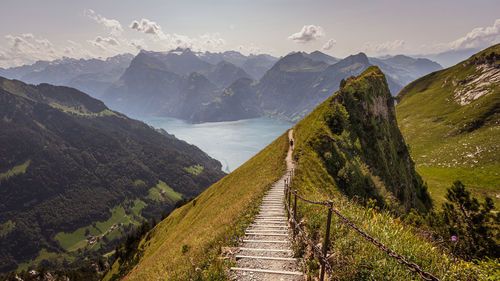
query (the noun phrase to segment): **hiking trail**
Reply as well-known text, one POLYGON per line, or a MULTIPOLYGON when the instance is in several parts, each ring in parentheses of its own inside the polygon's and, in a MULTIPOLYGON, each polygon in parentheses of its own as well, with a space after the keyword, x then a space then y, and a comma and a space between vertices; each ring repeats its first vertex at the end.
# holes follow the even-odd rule
MULTIPOLYGON (((235 254, 237 266, 231 268, 231 275, 233 280, 255 281, 262 280, 288 280, 293 281, 304 280, 304 276, 300 269, 297 259, 293 257, 293 252, 291 248, 291 243, 290 230, 287 219, 284 204, 284 200, 285 182, 289 176, 289 174, 295 167, 292 157, 293 147, 291 144, 286 157, 287 171, 281 179, 274 183, 270 190, 264 197, 260 206, 260 210, 253 223, 248 226, 243 240, 235 254)), ((289 130, 288 136, 290 141, 293 141, 293 130, 289 130)))

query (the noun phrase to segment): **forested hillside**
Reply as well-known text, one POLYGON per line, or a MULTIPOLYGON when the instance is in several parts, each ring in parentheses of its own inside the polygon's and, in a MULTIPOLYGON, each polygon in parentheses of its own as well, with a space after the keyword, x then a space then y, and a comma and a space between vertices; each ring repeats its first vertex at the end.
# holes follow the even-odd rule
POLYGON ((197 148, 177 139, 163 131, 158 131, 141 122, 130 119, 120 113, 109 110, 102 102, 74 89, 43 84, 36 86, 28 85, 18 81, 0 78, 0 199, 0 271, 6 271, 44 261, 44 265, 56 267, 62 263, 69 263, 96 253, 101 255, 113 250, 115 239, 126 234, 133 225, 138 225, 146 218, 158 217, 172 210, 177 199, 194 197, 223 176, 220 163, 197 148))

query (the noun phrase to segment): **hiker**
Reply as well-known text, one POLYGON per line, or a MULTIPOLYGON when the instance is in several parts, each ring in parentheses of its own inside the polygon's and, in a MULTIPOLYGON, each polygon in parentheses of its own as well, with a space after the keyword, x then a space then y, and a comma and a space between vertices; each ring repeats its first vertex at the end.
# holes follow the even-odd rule
POLYGON ((293 140, 290 140, 290 146, 293 147, 293 140))

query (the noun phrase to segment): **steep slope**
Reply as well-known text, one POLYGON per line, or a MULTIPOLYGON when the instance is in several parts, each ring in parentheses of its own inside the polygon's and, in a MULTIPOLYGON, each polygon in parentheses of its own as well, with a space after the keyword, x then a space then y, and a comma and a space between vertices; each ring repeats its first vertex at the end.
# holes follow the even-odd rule
MULTIPOLYGON (((220 163, 197 148, 163 132, 157 131, 145 124, 108 109, 102 102, 74 89, 43 84, 36 86, 28 85, 18 81, 0 78, 0 195, 2 199, 0 203, 0 272, 14 269, 21 263, 31 260, 41 261, 51 255, 65 258, 69 261, 77 261, 94 253, 101 255, 112 250, 115 238, 123 236, 126 231, 146 218, 158 217, 161 213, 171 211, 177 199, 195 197, 211 184, 223 176, 220 163), (90 236, 101 238, 93 242, 90 236)), ((47 261, 45 265, 57 266, 56 261, 47 261)))
POLYGON ((384 201, 389 205, 400 205, 405 212, 412 208, 416 208, 422 211, 428 210, 431 205, 428 195, 419 176, 414 171, 413 164, 401 134, 397 126, 392 96, 390 94, 385 77, 377 67, 370 67, 358 77, 349 78, 345 87, 319 106, 310 114, 296 125, 296 138, 298 143, 296 153, 297 157, 304 150, 312 149, 333 179, 336 187, 351 196, 356 195, 362 198, 374 198, 384 201))
MULTIPOLYGON (((332 200, 334 208, 363 231, 387 247, 404 256, 408 262, 416 262, 423 270, 433 274, 442 280, 472 280, 479 279, 473 265, 452 259, 419 229, 401 223, 394 213, 404 213, 413 207, 424 212, 432 206, 425 187, 413 167, 412 161, 396 122, 393 100, 383 73, 377 67, 371 66, 359 76, 348 78, 345 86, 315 109, 294 127, 295 143, 294 156, 297 162, 292 188, 297 190, 301 196, 316 201, 332 200)), ((328 257, 334 272, 324 280, 419 280, 419 276, 411 272, 340 220, 337 216, 333 215, 328 257)), ((297 200, 297 217, 315 244, 323 243, 322 239, 325 235, 327 212, 325 207, 297 200)), ((318 265, 314 261, 307 261, 309 273, 316 276, 318 265)), ((308 248, 302 247, 307 256, 308 248)))
POLYGON ((254 81, 246 78, 242 78, 237 80, 227 88, 223 90, 222 95, 218 97, 213 101, 203 106, 201 111, 199 110, 193 114, 191 121, 196 122, 213 122, 230 121, 243 119, 256 118, 261 116, 264 114, 259 104, 254 87, 254 81), (238 89, 236 92, 232 89, 238 89), (220 113, 224 111, 223 115, 220 113))
POLYGON ((252 217, 257 211, 257 207, 265 191, 270 188, 271 184, 282 176, 285 171, 285 158, 288 146, 288 138, 283 135, 243 165, 212 186, 191 202, 175 211, 167 218, 157 225, 139 245, 139 250, 133 260, 137 259, 137 264, 130 265, 120 260, 115 263, 110 271, 103 280, 118 280, 121 276, 126 275, 122 280, 224 280, 223 263, 218 257, 222 245, 234 245, 243 234, 252 217))
POLYGON ((326 63, 315 61, 306 57, 301 53, 295 53, 284 57, 275 64, 263 77, 256 86, 256 90, 263 110, 267 116, 282 118, 292 118, 307 114, 308 110, 304 103, 319 102, 318 97, 311 93, 311 88, 317 78, 328 66, 326 63))
MULTIPOLYGON (((400 222, 390 211, 380 211, 378 204, 397 212, 404 212, 413 207, 426 211, 430 206, 429 197, 419 177, 414 170, 412 162, 396 123, 393 102, 384 76, 378 68, 371 67, 360 76, 351 78, 341 90, 322 104, 294 127, 295 137, 295 157, 297 164, 293 185, 302 195, 317 201, 332 199, 336 209, 387 246, 444 280, 479 280, 476 265, 455 260, 446 254, 418 229, 400 222), (369 198, 379 198, 378 203, 373 203, 369 198)), ((283 135, 242 166, 209 188, 190 203, 175 211, 146 235, 140 243, 136 254, 126 261, 118 260, 103 280, 116 280, 124 276, 123 280, 230 280, 226 270, 234 263, 227 259, 235 250, 227 246, 236 246, 242 241, 245 228, 255 219, 258 205, 270 184, 283 175, 288 139, 283 135)), ((331 280, 407 280, 419 277, 382 251, 334 218, 332 222, 332 237, 328 257, 335 270, 331 280)), ((298 200, 298 214, 301 226, 305 226, 314 242, 320 244, 325 230, 326 211, 323 206, 314 207, 298 200)), ((311 278, 318 275, 318 264, 309 256, 307 248, 302 248, 300 238, 295 248, 297 257, 304 255, 304 266, 311 278)))
POLYGON ((196 54, 199 58, 211 64, 215 65, 223 61, 226 61, 238 67, 242 68, 245 72, 249 74, 253 80, 259 80, 263 76, 265 72, 271 68, 278 59, 270 55, 264 54, 257 55, 251 54, 246 56, 236 51, 228 51, 221 53, 214 53, 208 52, 196 54))
POLYGON ((202 112, 194 116, 215 116, 220 120, 236 120, 244 118, 247 114, 233 114, 230 108, 223 105, 229 105, 247 109, 244 112, 256 112, 268 117, 296 121, 308 114, 315 107, 323 101, 333 92, 337 90, 341 80, 352 75, 357 75, 369 66, 368 58, 362 53, 348 57, 335 64, 331 65, 321 61, 317 61, 308 57, 303 53, 299 52, 288 55, 281 59, 257 82, 251 84, 235 83, 225 90, 223 95, 219 96, 215 101, 202 108, 202 112), (246 108, 246 104, 236 104, 239 99, 234 97, 245 97, 244 101, 253 108, 246 108), (252 102, 248 102, 249 98, 256 99, 252 102), (258 105, 259 110, 255 110, 254 105, 258 105))
POLYGON ((241 66, 246 72, 252 76, 254 80, 258 80, 262 78, 262 77, 278 60, 278 58, 265 54, 254 55, 252 53, 245 62, 241 66))
POLYGON ((316 61, 320 61, 324 62, 328 64, 334 64, 340 61, 341 59, 336 58, 323 53, 319 51, 315 51, 308 54, 305 54, 305 56, 311 59, 316 61))
POLYGON ((110 87, 102 99, 113 108, 135 116, 154 115, 170 116, 197 122, 220 120, 228 121, 260 116, 297 121, 301 119, 337 90, 341 80, 353 75, 358 75, 375 61, 382 69, 388 72, 387 80, 391 93, 396 94, 408 82, 440 66, 426 59, 415 59, 404 56, 398 56, 381 59, 369 58, 363 53, 352 55, 340 60, 317 51, 309 54, 302 52, 291 53, 274 63, 274 58, 267 55, 251 55, 246 57, 237 52, 213 53, 196 53, 188 49, 179 48, 165 53, 142 51, 136 56, 120 79, 110 87), (259 80, 250 84, 236 83, 241 78, 259 80))
POLYGON ((185 75, 190 74, 194 72, 203 73, 208 72, 212 68, 212 64, 209 63, 202 60, 193 52, 188 48, 187 49, 177 48, 177 49, 170 51, 166 53, 150 52, 152 54, 164 63, 168 70, 181 75, 185 75))
POLYGON ((207 72, 203 74, 215 85, 221 88, 225 88, 229 86, 234 82, 239 79, 244 78, 251 79, 251 76, 242 69, 229 62, 224 61, 220 61, 207 72))
MULTIPOLYGON (((212 100, 219 94, 218 88, 214 85, 204 76, 196 72, 191 73, 187 75, 181 75, 171 71, 169 66, 165 62, 165 55, 158 53, 141 51, 132 61, 130 65, 120 79, 108 89, 102 99, 113 108, 136 116, 159 115, 175 117, 189 120, 194 112, 197 112, 201 105, 212 100)), ((170 52, 167 56, 177 57, 182 55, 170 54, 170 52)), ((185 56, 191 57, 191 53, 185 56)))
POLYGON ((500 44, 497 44, 452 67, 432 73, 413 82, 404 88, 398 95, 397 116, 402 133, 409 144, 419 172, 428 183, 433 196, 438 202, 442 201, 447 187, 451 186, 452 182, 459 179, 467 186, 473 188, 474 194, 489 195, 499 204, 500 168, 500 147, 497 140, 500 136, 500 44))

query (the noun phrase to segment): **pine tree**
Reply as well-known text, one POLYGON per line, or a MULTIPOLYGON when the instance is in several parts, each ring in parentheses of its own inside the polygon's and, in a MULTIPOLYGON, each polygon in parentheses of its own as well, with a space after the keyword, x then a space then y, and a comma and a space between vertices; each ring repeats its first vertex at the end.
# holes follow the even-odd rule
POLYGON ((493 212, 494 208, 494 204, 492 198, 486 197, 484 203, 480 203, 476 198, 472 197, 470 193, 460 181, 455 181, 451 187, 447 190, 446 199, 449 201, 443 204, 443 210, 441 214, 442 224, 440 228, 443 237, 448 240, 454 253, 466 259, 489 257, 496 258, 500 257, 500 247, 497 242, 500 238, 499 234, 500 226, 500 215, 493 212))

